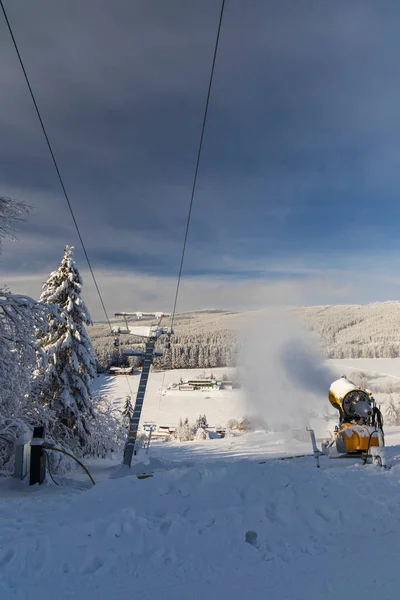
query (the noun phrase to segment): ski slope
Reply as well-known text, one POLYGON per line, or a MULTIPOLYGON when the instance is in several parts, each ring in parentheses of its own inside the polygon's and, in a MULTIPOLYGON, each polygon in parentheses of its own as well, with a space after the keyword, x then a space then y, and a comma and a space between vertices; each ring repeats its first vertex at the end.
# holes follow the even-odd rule
MULTIPOLYGON (((313 456, 283 460, 293 455, 311 454, 311 443, 294 438, 290 433, 268 433, 261 431, 236 437, 183 443, 154 441, 148 455, 140 453, 132 470, 121 471, 121 457, 87 462, 97 484, 93 488, 84 473, 75 472, 67 477, 55 476, 58 486, 50 480, 43 485, 32 487, 12 479, 0 479, 0 598, 7 600, 71 599, 78 600, 124 600, 128 598, 176 600, 198 599, 261 600, 268 598, 291 600, 332 600, 355 597, 371 600, 397 598, 400 581, 400 573, 396 567, 400 534, 400 428, 387 428, 386 435, 389 469, 384 470, 355 461, 321 459, 321 469, 317 469, 313 456), (153 473, 151 478, 137 479, 139 473, 153 473)), ((162 394, 163 374, 154 373, 150 379, 143 419, 170 425, 181 417, 194 418, 205 412, 213 425, 243 414, 247 406, 240 390, 162 394)), ((99 377, 96 383, 103 393, 113 394, 115 403, 122 403, 129 388, 126 377, 99 377)), ((185 373, 173 372, 165 374, 165 388, 185 373)), ((138 376, 128 378, 133 391, 137 386, 138 376)), ((394 373, 389 364, 384 373, 394 373)))
MULTIPOLYGON (((366 600, 396 598, 400 584, 400 572, 395 568, 400 532, 400 447, 389 448, 390 471, 382 471, 375 467, 323 459, 319 471, 312 457, 283 461, 276 459, 288 450, 286 441, 259 433, 221 441, 226 450, 233 440, 238 451, 218 453, 209 442, 188 443, 183 453, 180 445, 157 444, 146 459, 150 464, 138 464, 134 471, 151 470, 154 477, 139 481, 134 473, 117 478, 119 467, 108 462, 94 488, 82 477, 58 478, 58 488, 51 482, 41 487, 30 488, 12 480, 2 480, 0 490, 0 597, 9 600, 52 598, 82 600, 120 600, 135 596, 145 600, 157 597, 174 600, 228 598, 232 600, 276 598, 291 600, 361 597, 366 600)), ((293 442, 297 450, 308 449, 308 444, 293 442)))
MULTIPOLYGON (((244 391, 240 389, 232 390, 184 391, 169 389, 171 384, 190 379, 199 378, 205 374, 213 373, 215 377, 222 379, 224 372, 230 377, 234 377, 234 369, 223 368, 208 370, 201 369, 183 370, 176 370, 151 373, 148 384, 142 415, 142 422, 153 421, 159 426, 174 426, 178 423, 179 419, 188 417, 190 421, 194 421, 201 414, 206 414, 210 426, 224 426, 230 418, 238 419, 249 413, 249 408, 244 391)), ((358 371, 371 373, 372 381, 381 384, 388 381, 398 382, 400 378, 400 359, 336 359, 325 361, 328 368, 338 376, 344 373, 350 374, 358 371)), ((123 405, 127 394, 135 395, 140 379, 140 373, 130 376, 119 376, 99 375, 95 382, 95 390, 113 398, 114 402, 118 405, 123 405)), ((327 394, 320 397, 320 405, 322 409, 327 406, 327 394)), ((271 396, 271 392, 267 389, 266 394, 271 396)), ((280 394, 278 389, 275 394, 280 394)))
MULTIPOLYGON (((199 377, 205 370, 193 369, 151 373, 148 383, 141 421, 155 421, 160 426, 177 425, 179 419, 188 417, 192 422, 201 414, 206 414, 209 424, 213 426, 224 426, 229 418, 241 418, 246 410, 245 396, 241 390, 182 391, 167 389, 171 384, 178 383, 181 378, 185 381, 191 378, 199 377)), ((140 373, 130 376, 117 376, 99 375, 95 383, 96 389, 105 395, 111 396, 117 405, 123 405, 127 394, 135 394, 138 388, 140 377, 140 373)), ((222 374, 229 370, 221 369, 212 369, 214 375, 222 378, 222 374)))

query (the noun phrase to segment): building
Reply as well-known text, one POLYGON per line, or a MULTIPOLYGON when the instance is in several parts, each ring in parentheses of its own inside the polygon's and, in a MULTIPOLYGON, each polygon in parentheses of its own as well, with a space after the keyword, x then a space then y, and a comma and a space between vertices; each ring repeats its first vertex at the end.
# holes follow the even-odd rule
POLYGON ((191 380, 187 382, 189 386, 190 384, 196 390, 200 389, 201 390, 219 389, 219 385, 217 381, 212 379, 206 380, 191 380))

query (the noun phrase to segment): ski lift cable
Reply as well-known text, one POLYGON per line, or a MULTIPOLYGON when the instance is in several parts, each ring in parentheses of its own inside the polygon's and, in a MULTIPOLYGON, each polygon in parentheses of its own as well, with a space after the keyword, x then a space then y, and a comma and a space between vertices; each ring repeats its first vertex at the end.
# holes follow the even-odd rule
POLYGON ((171 320, 171 327, 173 327, 176 311, 184 260, 186 249, 189 230, 196 188, 204 136, 207 119, 209 105, 217 55, 218 53, 220 35, 225 5, 225 0, 222 0, 218 27, 210 76, 208 89, 205 106, 202 126, 194 175, 186 226, 182 251, 178 276, 175 296, 171 320))
MULTIPOLYGON (((196 188, 205 130, 207 119, 215 68, 219 45, 220 36, 225 4, 225 0, 222 0, 218 26, 212 64, 209 81, 201 132, 194 175, 188 213, 182 251, 178 276, 176 289, 171 320, 171 328, 173 327, 175 318, 178 299, 185 255, 190 224, 196 188)), ((158 405, 157 416, 160 408, 162 394, 164 386, 166 371, 164 370, 158 405)))
POLYGON ((109 327, 112 329, 111 323, 94 273, 77 221, 58 165, 56 158, 41 115, 26 69, 15 38, 12 27, 7 15, 3 0, 0 0, 0 4, 4 17, 7 26, 28 88, 39 122, 47 144, 58 178, 74 224, 76 230, 95 286, 98 295, 109 327))
MULTIPOLYGON (((32 101, 44 136, 62 189, 63 194, 65 198, 86 259, 97 293, 110 330, 112 332, 112 326, 94 271, 79 227, 61 174, 44 122, 24 64, 15 36, 4 5, 3 0, 0 0, 0 6, 16 52, 32 101)), ((128 377, 126 376, 129 389, 131 394, 133 393, 128 377)))
MULTIPOLYGON (((21 55, 3 1, 4 0, 0 0, 0 6, 16 52, 31 98, 43 133, 69 210, 83 250, 88 266, 108 324, 112 331, 112 326, 92 267, 81 232, 76 219, 56 158, 42 117, 21 55)), ((193 182, 186 225, 178 277, 171 321, 171 328, 174 323, 179 292, 190 224, 202 150, 212 86, 218 49, 223 16, 225 5, 225 0, 222 0, 215 46, 209 82, 198 150, 193 182)))

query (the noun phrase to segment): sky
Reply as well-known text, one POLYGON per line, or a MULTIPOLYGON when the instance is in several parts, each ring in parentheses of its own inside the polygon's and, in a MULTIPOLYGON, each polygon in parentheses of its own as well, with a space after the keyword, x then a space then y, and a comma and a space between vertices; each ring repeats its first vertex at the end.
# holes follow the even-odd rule
MULTIPOLYGON (((397 0, 226 0, 177 311, 207 308, 246 309, 272 304, 325 304, 397 300, 400 295, 400 201, 400 75, 398 66, 400 5, 397 0)), ((4 2, 109 314, 123 310, 172 310, 221 4, 217 0, 37 0, 4 0, 4 2)), ((57 267, 66 244, 74 245, 76 260, 84 278, 84 294, 93 318, 102 319, 102 310, 3 18, 0 16, 0 195, 21 199, 33 207, 28 220, 18 226, 17 242, 5 241, 0 262, 0 285, 38 298, 44 279, 57 267)))

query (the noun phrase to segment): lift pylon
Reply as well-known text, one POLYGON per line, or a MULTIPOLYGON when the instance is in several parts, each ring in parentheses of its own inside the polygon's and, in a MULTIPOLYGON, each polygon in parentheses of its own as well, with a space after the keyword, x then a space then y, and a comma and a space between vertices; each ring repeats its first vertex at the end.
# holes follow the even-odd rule
POLYGON ((126 313, 115 313, 115 317, 123 317, 125 322, 125 328, 114 327, 113 332, 119 334, 129 334, 146 339, 146 347, 144 352, 139 350, 129 349, 124 350, 123 354, 129 356, 140 356, 144 358, 141 376, 132 417, 130 421, 126 444, 125 444, 123 464, 130 467, 133 456, 136 452, 135 448, 140 419, 149 375, 153 359, 162 355, 162 350, 154 350, 157 340, 164 335, 170 336, 174 333, 172 327, 161 327, 161 322, 164 317, 169 317, 170 315, 166 313, 146 313, 142 312, 126 313), (157 323, 146 326, 131 326, 128 322, 129 317, 136 317, 137 321, 143 318, 155 318, 157 323))

